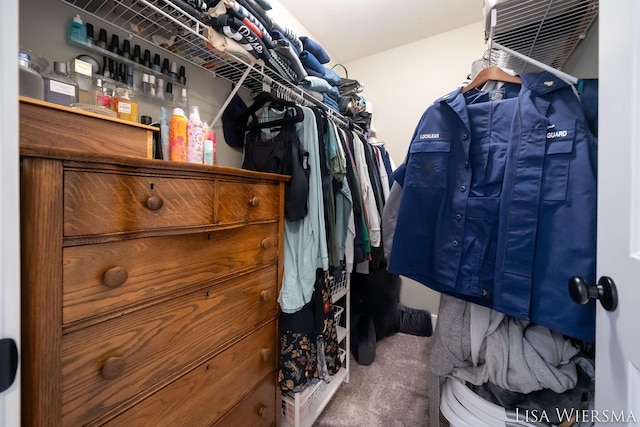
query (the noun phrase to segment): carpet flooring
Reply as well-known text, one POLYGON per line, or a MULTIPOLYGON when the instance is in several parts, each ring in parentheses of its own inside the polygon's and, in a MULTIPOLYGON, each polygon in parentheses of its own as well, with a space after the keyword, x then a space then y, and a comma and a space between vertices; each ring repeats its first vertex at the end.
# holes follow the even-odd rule
POLYGON ((435 381, 428 370, 428 355, 434 338, 398 333, 377 342, 375 359, 372 364, 365 366, 359 365, 350 355, 350 369, 349 382, 342 385, 312 427, 448 427, 449 423, 439 414, 430 414, 429 398, 435 391, 437 400, 437 389, 429 386, 429 381, 435 381))

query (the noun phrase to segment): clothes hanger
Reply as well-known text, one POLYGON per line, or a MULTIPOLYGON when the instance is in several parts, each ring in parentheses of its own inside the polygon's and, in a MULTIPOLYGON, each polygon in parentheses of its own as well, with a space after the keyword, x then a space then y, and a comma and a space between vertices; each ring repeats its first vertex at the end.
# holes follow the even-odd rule
POLYGON ((465 93, 474 88, 477 88, 483 85, 489 81, 497 81, 521 84, 522 80, 517 76, 512 75, 506 72, 502 68, 495 66, 491 66, 481 70, 469 84, 462 89, 462 93, 465 93))
POLYGON ((236 130, 245 130, 260 129, 274 127, 300 122, 304 119, 304 112, 296 103, 277 97, 270 92, 263 92, 257 94, 252 104, 240 115, 236 119, 235 124, 236 130), (247 124, 248 119, 253 116, 255 117, 255 113, 268 103, 275 107, 281 106, 287 108, 288 111, 285 117, 271 121, 261 122, 255 120, 251 123, 247 124))

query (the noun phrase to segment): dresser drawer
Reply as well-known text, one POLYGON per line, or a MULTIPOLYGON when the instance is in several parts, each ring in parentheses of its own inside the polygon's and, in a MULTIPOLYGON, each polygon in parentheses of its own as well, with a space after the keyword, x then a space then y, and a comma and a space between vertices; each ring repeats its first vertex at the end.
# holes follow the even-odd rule
MULTIPOLYGON (((64 425, 82 425, 137 395, 172 380, 190 365, 214 353, 217 349, 277 316, 277 277, 278 267, 274 265, 251 274, 241 276, 111 320, 69 333, 62 338, 62 393, 64 425)), ((239 369, 246 378, 256 378, 255 374, 244 373, 244 368, 237 368, 233 363, 244 364, 240 358, 226 365, 224 372, 239 369)), ((275 342, 275 329, 272 325, 268 348, 272 349, 275 342)), ((197 398, 197 394, 177 392, 176 398, 197 398)), ((212 385, 219 381, 220 370, 208 377, 212 385)), ((223 392, 221 398, 226 401, 234 386, 223 392)), ((264 371, 275 368, 274 359, 264 371)), ((170 405, 169 401, 159 400, 164 405, 170 405)), ((207 407, 216 407, 208 402, 207 407)))
POLYGON ((259 384, 251 394, 243 398, 240 403, 222 418, 215 423, 214 427, 248 426, 255 427, 268 427, 276 424, 276 416, 280 416, 280 412, 276 412, 277 391, 275 375, 270 375, 259 384))
POLYGON ((217 218, 220 223, 231 223, 249 221, 266 218, 273 219, 278 218, 280 211, 280 186, 273 184, 245 183, 226 181, 218 181, 216 186, 218 203, 217 204, 217 218))
POLYGON ((210 281, 257 265, 276 261, 278 254, 278 223, 268 223, 204 233, 134 239, 90 245, 67 247, 63 249, 63 320, 65 324, 112 311, 125 309, 135 304, 170 293, 201 282, 210 281))
POLYGON ((276 362, 276 325, 273 321, 213 358, 204 362, 188 373, 106 424, 112 426, 209 426, 224 413, 230 409, 242 398, 241 407, 236 407, 228 416, 232 423, 216 424, 230 427, 267 426, 275 423, 275 411, 276 389, 274 385, 276 362), (242 397, 266 376, 271 376, 264 382, 246 399, 242 397), (245 408, 252 413, 237 413, 245 408), (249 423, 234 423, 240 420, 249 420, 249 423))
POLYGON ((214 224, 214 180, 163 177, 117 173, 103 173, 79 171, 65 171, 64 176, 64 237, 117 233, 146 230, 214 224))

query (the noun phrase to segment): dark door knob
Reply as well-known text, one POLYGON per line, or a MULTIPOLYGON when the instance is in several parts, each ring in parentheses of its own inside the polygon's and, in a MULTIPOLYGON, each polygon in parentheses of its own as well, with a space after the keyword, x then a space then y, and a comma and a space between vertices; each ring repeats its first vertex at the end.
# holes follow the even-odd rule
POLYGON ((569 292, 572 299, 576 302, 584 305, 590 298, 594 298, 600 300, 601 304, 606 311, 615 311, 618 303, 618 293, 613 279, 607 276, 602 276, 598 281, 597 286, 589 286, 588 284, 583 278, 574 276, 569 279, 569 292))
POLYGON ((0 341, 0 393, 6 390, 13 384, 17 371, 19 358, 17 344, 12 338, 2 338, 0 341))

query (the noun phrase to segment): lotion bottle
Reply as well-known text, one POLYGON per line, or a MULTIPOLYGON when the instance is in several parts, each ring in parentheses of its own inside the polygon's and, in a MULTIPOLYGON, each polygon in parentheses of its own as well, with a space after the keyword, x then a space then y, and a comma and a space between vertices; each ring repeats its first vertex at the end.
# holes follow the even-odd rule
POLYGON ((203 163, 203 155, 205 135, 205 130, 199 114, 199 107, 191 105, 188 123, 188 132, 187 155, 187 162, 192 163, 203 163))

